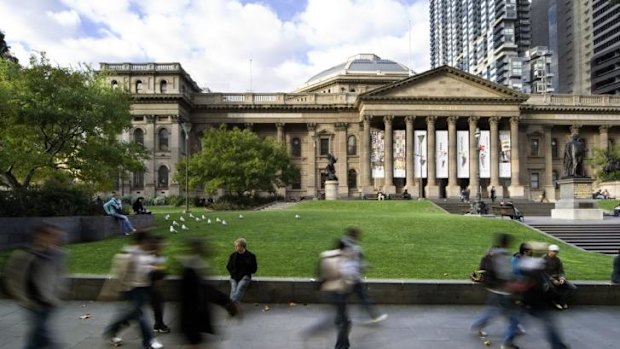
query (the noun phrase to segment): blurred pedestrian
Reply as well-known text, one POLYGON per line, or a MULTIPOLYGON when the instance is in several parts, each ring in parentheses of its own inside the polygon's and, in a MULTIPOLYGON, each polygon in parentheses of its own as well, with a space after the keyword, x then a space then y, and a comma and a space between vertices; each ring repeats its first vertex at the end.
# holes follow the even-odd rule
POLYGON ((619 249, 618 254, 615 258, 614 256, 613 265, 613 269, 611 277, 611 281, 614 283, 620 283, 620 251, 619 249))
POLYGON ((256 257, 254 254, 247 250, 247 241, 243 238, 239 238, 234 241, 235 251, 229 257, 227 264, 227 269, 230 274, 230 283, 231 287, 230 294, 230 299, 236 304, 240 303, 251 281, 251 277, 257 270, 257 264, 256 257))
POLYGON ((373 303, 368 296, 367 291, 362 279, 363 273, 369 264, 364 257, 362 249, 360 245, 362 234, 358 228, 352 227, 348 227, 345 231, 345 233, 341 240, 341 242, 351 258, 351 262, 353 267, 353 277, 352 292, 359 300, 362 306, 366 311, 370 317, 369 323, 376 323, 385 320, 389 315, 377 311, 373 303))
POLYGON ((204 279, 207 272, 207 264, 205 260, 207 253, 207 248, 204 242, 199 239, 192 239, 187 242, 187 252, 179 257, 182 267, 180 293, 180 319, 181 331, 185 338, 190 348, 199 348, 204 340, 202 333, 215 333, 211 315, 210 304, 216 304, 225 308, 231 316, 235 316, 238 311, 237 306, 232 302, 228 296, 208 284, 204 279))
POLYGON ((150 274, 153 269, 153 258, 150 253, 153 247, 153 239, 147 231, 138 231, 133 235, 134 245, 124 247, 121 253, 117 254, 113 262, 114 276, 118 280, 120 289, 127 304, 122 310, 106 328, 104 334, 114 346, 122 345, 122 338, 118 336, 119 331, 128 325, 130 321, 136 321, 140 327, 143 349, 160 349, 164 346, 154 338, 148 321, 143 312, 143 308, 147 303, 151 281, 150 274))
POLYGON ((32 245, 28 250, 15 252, 9 259, 5 276, 8 286, 18 301, 27 311, 29 323, 24 348, 28 349, 43 348, 60 348, 50 327, 51 318, 61 303, 61 297, 65 290, 64 276, 65 270, 65 255, 61 248, 65 233, 57 227, 52 225, 44 224, 34 229, 32 245))
POLYGON ((558 255, 560 250, 559 246, 553 244, 548 246, 548 253, 543 258, 545 261, 545 271, 551 282, 551 288, 550 290, 552 298, 552 302, 555 307, 560 310, 567 309, 568 307, 568 299, 573 294, 577 287, 566 279, 562 262, 558 255))
POLYGON ((104 210, 107 215, 117 218, 121 222, 122 234, 125 235, 129 235, 136 231, 126 215, 122 212, 122 203, 117 194, 113 192, 111 199, 103 205, 104 210))
POLYGON ((151 285, 149 289, 149 298, 154 317, 154 331, 158 333, 170 333, 170 328, 164 323, 164 299, 162 289, 163 280, 166 276, 166 271, 165 271, 167 259, 163 252, 164 246, 164 238, 160 236, 155 236, 153 239, 153 248, 152 252, 153 257, 152 262, 152 270, 150 274, 151 285))

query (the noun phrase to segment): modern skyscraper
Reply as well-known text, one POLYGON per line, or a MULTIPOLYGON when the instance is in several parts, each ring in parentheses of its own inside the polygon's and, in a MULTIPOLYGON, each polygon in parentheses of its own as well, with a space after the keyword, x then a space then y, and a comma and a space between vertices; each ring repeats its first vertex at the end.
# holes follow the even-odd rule
POLYGON ((435 68, 444 65, 449 65, 465 71, 518 90, 523 90, 522 68, 524 54, 531 46, 530 4, 530 0, 430 0, 431 67, 435 68))
POLYGON ((611 94, 620 95, 620 4, 607 0, 592 0, 593 56, 591 64, 592 93, 597 94, 611 94))

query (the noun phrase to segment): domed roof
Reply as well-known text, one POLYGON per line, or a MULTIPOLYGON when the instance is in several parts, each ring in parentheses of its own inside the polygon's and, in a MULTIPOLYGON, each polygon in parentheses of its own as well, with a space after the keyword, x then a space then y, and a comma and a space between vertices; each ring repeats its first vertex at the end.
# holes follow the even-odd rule
POLYGON ((335 76, 348 75, 366 75, 370 74, 375 75, 404 75, 406 76, 414 74, 411 70, 402 64, 386 59, 382 59, 378 56, 374 54, 359 54, 351 57, 345 62, 328 69, 310 78, 306 83, 306 85, 311 85, 335 76))

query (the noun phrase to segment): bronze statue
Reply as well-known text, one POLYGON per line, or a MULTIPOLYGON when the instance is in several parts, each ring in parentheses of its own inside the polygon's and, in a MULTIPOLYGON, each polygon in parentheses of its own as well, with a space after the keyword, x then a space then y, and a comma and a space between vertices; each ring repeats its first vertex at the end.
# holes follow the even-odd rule
POLYGON ((327 157, 328 157, 328 164, 325 169, 326 175, 326 180, 338 180, 337 175, 336 177, 336 172, 334 164, 338 161, 337 160, 333 155, 333 154, 329 153, 327 157))
POLYGON ((586 177, 583 162, 586 150, 585 141, 577 134, 573 134, 570 140, 567 142, 565 147, 563 168, 564 172, 564 178, 575 178, 586 177))

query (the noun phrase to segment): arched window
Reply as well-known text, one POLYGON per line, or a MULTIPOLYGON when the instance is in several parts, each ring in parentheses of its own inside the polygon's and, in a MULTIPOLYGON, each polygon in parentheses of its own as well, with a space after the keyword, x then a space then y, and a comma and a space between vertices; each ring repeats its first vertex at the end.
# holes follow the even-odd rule
POLYGON ((347 184, 349 189, 357 189, 357 173, 355 169, 351 169, 348 171, 347 178, 347 184))
POLYGON ((134 142, 138 144, 144 145, 144 133, 142 129, 138 128, 134 130, 133 137, 134 142))
POLYGON ((111 86, 113 90, 114 89, 118 88, 118 82, 116 80, 112 80, 111 82, 111 86))
POLYGON ((136 93, 142 93, 143 91, 143 84, 141 80, 137 80, 135 84, 135 89, 136 93))
POLYGON ((292 156, 295 157, 301 157, 302 151, 301 146, 301 142, 299 138, 297 137, 296 137, 291 140, 291 148, 292 156))
POLYGON ((558 158, 558 144, 557 139, 553 138, 551 141, 551 146, 552 158, 558 158))
POLYGON ((163 165, 159 167, 158 172, 158 179, 157 184, 158 182, 158 188, 167 188, 168 186, 168 174, 169 172, 167 167, 163 165))
POLYGON ((168 149, 169 143, 168 145, 169 135, 168 130, 165 128, 161 128, 158 134, 159 147, 159 151, 168 151, 168 149))
POLYGON ((133 173, 133 188, 136 189, 143 189, 144 187, 144 171, 137 171, 133 173))
POLYGON ((167 93, 167 81, 165 80, 161 80, 160 83, 160 91, 162 94, 167 93))
POLYGON ((353 136, 349 136, 347 140, 347 155, 357 155, 357 142, 356 137, 352 135, 353 136))

